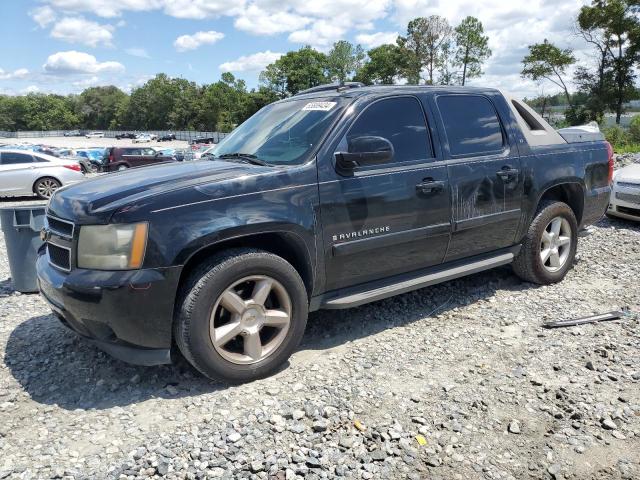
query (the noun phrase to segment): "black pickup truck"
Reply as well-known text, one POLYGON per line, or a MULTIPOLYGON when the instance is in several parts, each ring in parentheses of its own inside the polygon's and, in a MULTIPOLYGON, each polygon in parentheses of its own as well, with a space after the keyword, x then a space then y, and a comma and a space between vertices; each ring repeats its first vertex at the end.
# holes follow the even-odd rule
POLYGON ((37 269, 41 293, 63 323, 116 357, 134 363, 150 365, 171 362, 171 352, 179 351, 205 376, 244 381, 268 375, 286 361, 302 337, 309 311, 352 307, 509 263, 523 280, 547 285, 562 280, 574 261, 579 230, 601 218, 608 204, 613 163, 610 146, 600 139, 566 140, 526 105, 494 89, 446 87, 388 86, 366 87, 352 86, 315 88, 263 108, 222 141, 208 160, 132 169, 58 190, 49 203, 37 269))

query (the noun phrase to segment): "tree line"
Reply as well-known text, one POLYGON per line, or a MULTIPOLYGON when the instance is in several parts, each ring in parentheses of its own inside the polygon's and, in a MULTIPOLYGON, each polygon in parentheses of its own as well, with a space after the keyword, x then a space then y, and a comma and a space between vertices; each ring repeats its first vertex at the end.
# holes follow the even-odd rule
MULTIPOLYGON (((337 41, 327 53, 306 46, 285 54, 261 71, 257 88, 248 89, 244 81, 227 72, 215 83, 204 85, 159 74, 128 94, 113 86, 88 88, 79 95, 32 94, 23 96, 0 96, 0 130, 99 129, 229 131, 265 105, 279 99, 294 95, 304 89, 331 82, 358 81, 367 84, 423 84, 464 85, 471 79, 481 77, 485 63, 490 57, 489 39, 479 19, 469 16, 453 27, 444 16, 433 15, 410 20, 405 33, 392 42, 368 50, 344 40, 337 41)), ((577 65, 576 55, 571 48, 558 46, 546 40, 529 46, 529 51, 522 61, 521 75, 542 85, 554 85, 561 93, 568 108, 565 115, 569 124, 579 124, 592 120, 601 121, 606 112, 614 111, 618 124, 626 102, 639 96, 635 87, 636 71, 640 62, 640 0, 592 0, 591 4, 582 7, 576 20, 573 34, 592 48, 593 63, 577 65)), ((529 102, 543 111, 559 97, 542 94, 529 102)))
POLYGON ((114 86, 89 87, 78 95, 32 94, 21 96, 0 96, 0 130, 12 131, 27 130, 59 130, 79 128, 101 130, 178 130, 229 131, 264 106, 276 100, 295 94, 304 89, 330 82, 359 81, 369 84, 390 84, 405 79, 408 83, 445 84, 464 84, 469 79, 482 75, 482 65, 491 54, 481 21, 473 17, 467 17, 454 29, 444 17, 435 16, 415 18, 408 25, 406 35, 398 37, 396 43, 382 45, 365 52, 362 47, 343 40, 336 42, 327 54, 307 46, 287 53, 266 68, 260 75, 259 87, 249 90, 244 80, 235 78, 231 73, 223 73, 219 81, 204 86, 181 78, 173 78, 161 73, 128 94, 114 86))
MULTIPOLYGON (((591 63, 579 65, 572 49, 559 47, 545 39, 544 42, 530 45, 528 54, 523 59, 522 76, 538 82, 546 81, 561 89, 569 109, 564 113, 569 124, 581 124, 593 120, 600 122, 607 111, 615 112, 617 125, 619 125, 625 102, 638 98, 638 91, 635 85, 636 71, 640 64, 640 0, 592 0, 591 5, 586 5, 581 8, 574 27, 574 34, 591 47, 591 63), (571 80, 576 87, 576 91, 572 95, 569 90, 571 80), (568 73, 569 69, 575 66, 572 78, 568 73)), ((548 95, 541 95, 533 101, 544 110, 547 105, 548 95)))

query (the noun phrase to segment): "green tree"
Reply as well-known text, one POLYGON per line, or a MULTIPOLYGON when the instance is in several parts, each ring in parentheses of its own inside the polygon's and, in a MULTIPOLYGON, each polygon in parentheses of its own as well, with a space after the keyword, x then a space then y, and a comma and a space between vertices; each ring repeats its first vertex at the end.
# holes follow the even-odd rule
POLYGON ((492 53, 488 46, 488 36, 484 35, 484 31, 482 23, 476 18, 468 15, 455 29, 455 41, 456 45, 455 58, 455 65, 462 67, 461 80, 461 84, 464 86, 467 79, 482 76, 482 64, 490 57, 492 53))
POLYGON ((638 0, 593 0, 591 6, 583 6, 578 17, 578 30, 585 39, 597 48, 599 55, 598 72, 591 77, 586 77, 585 72, 581 72, 583 78, 591 80, 583 83, 600 102, 609 104, 610 108, 616 112, 616 123, 619 125, 624 103, 634 98, 636 94, 634 83, 636 75, 635 68, 639 59, 640 49, 640 22, 637 17, 639 5, 638 0))
POLYGON ((127 95, 115 86, 100 86, 86 89, 79 95, 77 100, 76 111, 80 117, 82 125, 86 128, 91 129, 107 129, 111 126, 120 105, 124 100, 127 95))
POLYGON ((400 50, 397 45, 389 44, 385 44, 371 49, 367 52, 368 59, 361 67, 354 78, 355 80, 360 81, 366 84, 393 84, 395 78, 401 74, 401 66, 400 68, 401 56, 400 50))
POLYGON ((302 90, 325 83, 329 80, 327 73, 328 69, 328 63, 327 56, 309 46, 304 46, 300 50, 288 52, 266 68, 260 75, 260 80, 263 85, 272 90, 282 97, 295 94, 302 90))
POLYGON ((434 75, 443 62, 443 48, 451 38, 452 30, 447 20, 439 15, 434 15, 427 17, 419 17, 410 21, 407 28, 407 35, 399 37, 397 42, 401 53, 401 66, 409 84, 419 84, 422 76, 422 71, 426 69, 426 84, 434 84, 434 75))
POLYGON ((569 106, 572 106, 570 95, 564 78, 566 75, 567 68, 574 64, 576 60, 571 49, 561 49, 545 39, 543 43, 534 44, 529 46, 529 54, 525 56, 522 62, 524 67, 521 72, 522 78, 529 78, 535 81, 545 80, 549 81, 562 88, 569 106))
POLYGON ((328 73, 331 78, 336 78, 340 82, 344 82, 351 78, 354 73, 362 66, 365 55, 361 45, 354 45, 344 39, 334 43, 333 47, 328 54, 327 59, 327 67, 328 73))

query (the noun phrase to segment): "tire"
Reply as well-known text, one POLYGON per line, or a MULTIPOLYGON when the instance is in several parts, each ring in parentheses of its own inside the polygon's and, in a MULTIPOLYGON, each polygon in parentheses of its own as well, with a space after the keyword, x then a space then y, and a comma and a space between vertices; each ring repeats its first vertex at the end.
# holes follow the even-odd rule
POLYGON ((179 349, 189 363, 209 379, 222 379, 235 383, 250 381, 268 376, 284 364, 299 343, 304 333, 308 312, 308 296, 303 282, 294 267, 280 257, 264 251, 252 249, 233 249, 213 256, 204 262, 189 276, 180 289, 174 325, 174 335, 179 349), (260 302, 258 284, 264 285, 271 284, 266 301, 260 302), (226 297, 230 294, 236 294, 243 303, 237 308, 239 302, 227 305, 226 297), (288 326, 270 326, 272 322, 281 322, 288 313, 288 326), (255 341, 259 341, 260 347, 254 349, 255 341))
POLYGON ((39 197, 37 198, 48 200, 57 189, 61 187, 61 182, 54 178, 50 177, 44 177, 37 180, 34 184, 33 189, 34 193, 39 197))
POLYGON ((572 210, 567 204, 557 201, 545 201, 540 204, 533 220, 523 240, 521 249, 513 263, 513 268, 516 274, 522 279, 529 282, 545 285, 556 283, 562 280, 572 266, 577 248, 578 230, 577 220, 572 210), (559 236, 552 232, 554 226, 560 225, 559 236), (543 256, 548 256, 548 260, 543 263, 543 256))
POLYGON ((126 165, 122 164, 117 167, 117 171, 124 171, 128 169, 129 167, 126 165))

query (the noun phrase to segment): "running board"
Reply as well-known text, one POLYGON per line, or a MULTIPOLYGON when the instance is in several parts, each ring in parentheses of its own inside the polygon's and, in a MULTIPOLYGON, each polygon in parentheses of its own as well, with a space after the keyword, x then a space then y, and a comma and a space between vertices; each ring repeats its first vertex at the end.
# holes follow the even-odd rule
POLYGON ((320 301, 319 309, 341 309, 354 307, 436 284, 483 271, 513 262, 514 252, 509 252, 463 264, 433 273, 425 274, 376 288, 342 296, 325 298, 320 301))

